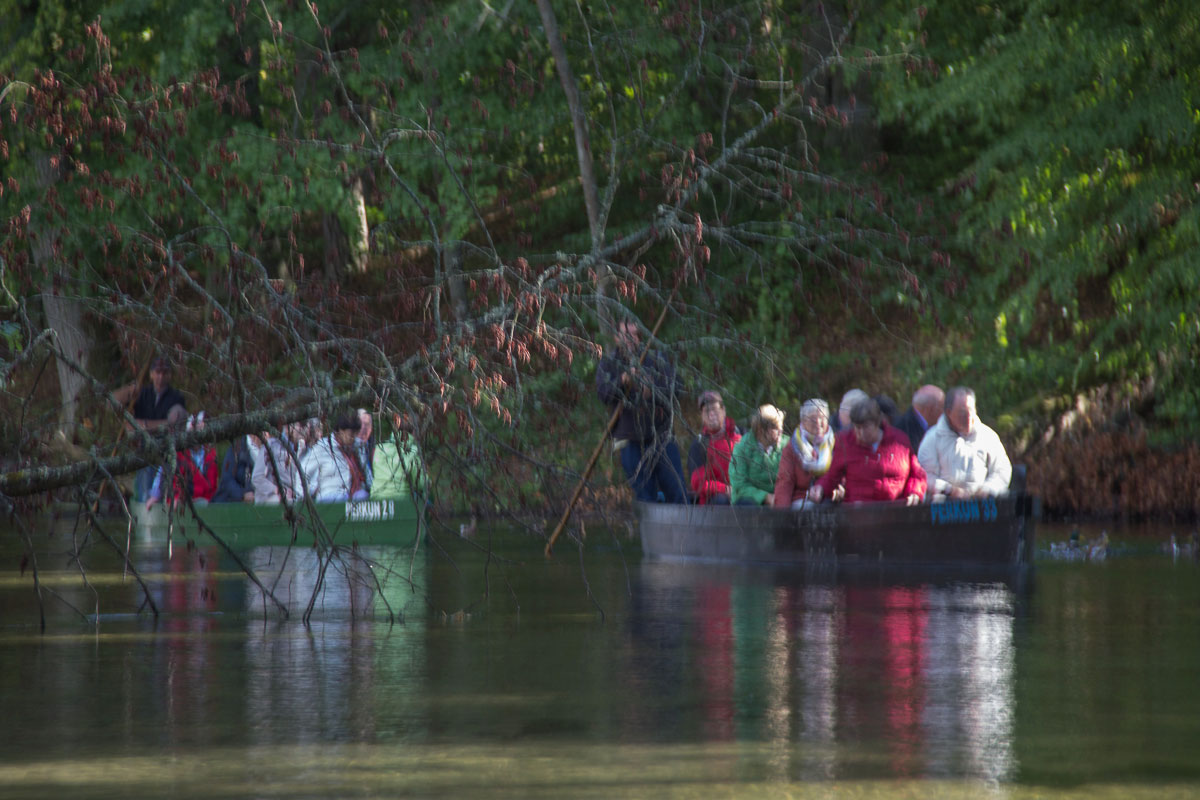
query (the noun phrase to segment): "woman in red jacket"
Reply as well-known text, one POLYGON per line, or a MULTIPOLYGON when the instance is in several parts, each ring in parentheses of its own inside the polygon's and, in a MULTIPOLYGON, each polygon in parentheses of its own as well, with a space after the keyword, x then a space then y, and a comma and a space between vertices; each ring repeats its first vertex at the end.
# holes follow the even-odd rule
MULTIPOLYGON (((165 498, 167 502, 173 504, 178 502, 185 487, 190 487, 190 496, 195 504, 207 504, 215 494, 219 480, 215 451, 211 446, 202 445, 190 450, 177 452, 176 473, 171 483, 170 492, 164 492, 164 476, 160 468, 151 488, 146 507, 151 509, 155 503, 165 498)), ((193 417, 188 417, 187 430, 200 429, 204 428, 204 412, 202 411, 193 417)))
POLYGON ((851 410, 850 419, 853 429, 838 436, 833 452, 830 468, 809 490, 809 499, 817 503, 840 485, 844 486, 844 502, 870 502, 902 500, 908 505, 915 505, 923 499, 927 482, 926 473, 920 465, 906 435, 883 421, 879 406, 875 400, 869 398, 858 403, 851 410))
POLYGON ((700 403, 702 426, 701 434, 693 444, 689 452, 690 483, 698 504, 728 504, 730 500, 729 467, 733 449, 742 436, 733 419, 727 417, 721 396, 717 391, 707 390, 700 395, 700 403))

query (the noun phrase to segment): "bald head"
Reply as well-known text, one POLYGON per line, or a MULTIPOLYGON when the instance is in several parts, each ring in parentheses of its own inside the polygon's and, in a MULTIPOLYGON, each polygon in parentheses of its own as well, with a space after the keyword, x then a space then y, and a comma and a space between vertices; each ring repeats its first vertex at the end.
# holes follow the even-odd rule
POLYGON ((935 423, 943 410, 945 398, 943 390, 935 385, 923 385, 912 395, 912 405, 921 415, 924 420, 929 424, 935 423))

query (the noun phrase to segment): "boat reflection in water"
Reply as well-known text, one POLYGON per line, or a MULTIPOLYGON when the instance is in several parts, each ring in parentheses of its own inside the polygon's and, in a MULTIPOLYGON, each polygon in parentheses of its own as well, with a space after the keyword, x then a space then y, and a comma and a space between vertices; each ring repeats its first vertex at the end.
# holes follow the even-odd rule
POLYGON ((711 741, 760 741, 769 745, 766 770, 773 780, 829 781, 848 777, 968 779, 1002 783, 1015 779, 1014 732, 1014 625, 1018 595, 1005 583, 917 583, 910 585, 804 581, 804 575, 669 562, 645 562, 641 569, 642 598, 635 600, 645 617, 632 632, 681 640, 677 651, 684 662, 665 672, 677 675, 695 674, 697 725, 702 737, 711 741), (678 613, 682 603, 691 602, 691 616, 678 613))
POLYGON ((264 546, 238 554, 288 611, 287 619, 231 557, 211 547, 177 547, 168 557, 165 548, 146 554, 152 594, 161 614, 158 630, 169 635, 149 639, 148 686, 165 687, 165 697, 150 702, 162 707, 164 736, 172 743, 206 742, 233 719, 244 729, 245 742, 257 745, 290 745, 337 741, 370 741, 377 735, 381 707, 392 725, 397 718, 420 729, 424 725, 425 595, 424 554, 413 564, 411 548, 345 548, 332 561, 313 548, 264 546), (314 611, 308 624, 297 624, 311 601, 314 611), (389 611, 397 624, 388 625, 389 611))
MULTIPOLYGON (((424 608, 424 551, 414 559, 413 549, 381 546, 318 551, 310 546, 258 546, 239 551, 235 558, 216 546, 179 545, 173 548, 146 548, 138 555, 154 604, 172 626, 206 615, 243 613, 251 618, 287 618, 303 616, 311 605, 313 619, 356 619, 403 622, 406 614, 424 608)), ((132 582, 126 591, 133 602, 141 602, 141 588, 132 582)))

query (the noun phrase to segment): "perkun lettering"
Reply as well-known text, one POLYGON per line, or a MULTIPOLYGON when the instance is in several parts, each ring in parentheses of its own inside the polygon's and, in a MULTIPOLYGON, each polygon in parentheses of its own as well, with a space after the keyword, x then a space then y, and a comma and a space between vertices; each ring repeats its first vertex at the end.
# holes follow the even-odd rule
POLYGON ((930 508, 932 524, 959 524, 977 522, 991 522, 997 518, 998 513, 994 498, 988 498, 977 500, 947 500, 943 502, 931 504, 930 508))
POLYGON ((394 501, 371 501, 349 502, 345 503, 345 516, 348 521, 384 521, 394 519, 394 501))

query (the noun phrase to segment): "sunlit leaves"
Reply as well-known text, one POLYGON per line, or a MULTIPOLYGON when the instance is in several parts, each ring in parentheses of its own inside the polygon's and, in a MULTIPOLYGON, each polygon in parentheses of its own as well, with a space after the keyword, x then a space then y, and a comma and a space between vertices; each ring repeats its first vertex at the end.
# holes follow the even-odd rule
POLYGON ((891 29, 901 41, 924 36, 927 69, 893 73, 882 84, 881 110, 905 133, 900 160, 942 194, 944 213, 956 215, 951 246, 974 266, 975 277, 961 302, 978 309, 982 320, 1004 314, 1006 337, 991 329, 976 339, 977 356, 998 369, 981 372, 993 391, 1015 403, 1029 391, 1072 394, 1093 386, 1157 378, 1163 424, 1197 428, 1197 415, 1174 402, 1197 377, 1195 364, 1170 325, 1190 303, 1187 287, 1195 281, 1182 266, 1194 251, 1198 135, 1200 10, 1186 2, 1101 4, 1086 10, 1050 0, 1026 0, 1017 4, 935 3, 922 21, 896 6, 891 29), (1045 369, 1010 369, 1013 348, 1039 353, 1045 369))

